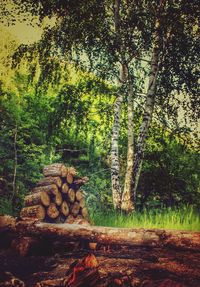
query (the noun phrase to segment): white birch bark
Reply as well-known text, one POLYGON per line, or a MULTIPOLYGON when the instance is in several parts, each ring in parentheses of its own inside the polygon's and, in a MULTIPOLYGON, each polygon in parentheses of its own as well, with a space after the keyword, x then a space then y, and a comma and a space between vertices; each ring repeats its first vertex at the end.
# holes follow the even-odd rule
MULTIPOLYGON (((119 151, 118 141, 119 141, 120 124, 121 112, 121 107, 123 100, 123 95, 120 89, 123 84, 124 80, 124 73, 125 73, 123 64, 122 63, 120 69, 119 90, 118 97, 117 97, 114 108, 114 120, 112 132, 111 147, 111 178, 112 192, 113 204, 115 209, 120 209, 121 205, 121 195, 120 174, 119 151)), ((115 0, 114 5, 114 21, 116 37, 118 38, 118 43, 120 43, 119 26, 119 22, 120 18, 119 14, 120 4, 120 0, 115 0)))
POLYGON ((132 174, 134 162, 134 107, 133 102, 134 104, 133 97, 133 88, 130 78, 129 81, 128 102, 128 135, 127 156, 127 162, 125 178, 124 188, 122 196, 121 210, 122 210, 126 212, 130 212, 134 210, 134 202, 132 194, 132 174))
POLYGON ((160 0, 160 3, 158 11, 158 16, 156 20, 155 26, 154 45, 152 53, 150 72, 149 78, 149 82, 147 92, 145 107, 142 121, 139 132, 135 157, 133 171, 132 183, 133 191, 133 195, 135 199, 136 193, 141 172, 143 157, 146 144, 146 140, 148 133, 149 127, 152 119, 155 101, 156 91, 156 83, 158 72, 160 52, 160 44, 161 40, 160 33, 161 20, 162 18, 161 14, 164 8, 166 0, 160 0))

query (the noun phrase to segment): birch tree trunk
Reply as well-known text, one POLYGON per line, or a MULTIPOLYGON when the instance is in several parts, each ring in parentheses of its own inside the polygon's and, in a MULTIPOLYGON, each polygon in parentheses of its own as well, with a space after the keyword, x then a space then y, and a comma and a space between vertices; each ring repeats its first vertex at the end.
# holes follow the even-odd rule
MULTIPOLYGON (((111 174, 112 192, 113 204, 115 209, 120 209, 121 207, 121 194, 120 173, 119 152, 119 146, 118 144, 119 140, 120 124, 121 112, 121 108, 123 100, 123 94, 120 92, 116 100, 114 108, 114 120, 112 132, 111 149, 111 174)), ((124 79, 124 69, 125 68, 121 67, 121 72, 120 79, 123 83, 124 79)))
MULTIPOLYGON (((118 146, 120 128, 121 108, 121 107, 123 100, 123 92, 122 94, 121 88, 123 84, 125 76, 125 69, 123 64, 121 64, 120 71, 120 75, 118 91, 118 96, 115 103, 114 110, 114 121, 112 130, 111 149, 111 178, 112 192, 113 204, 115 209, 120 209, 121 205, 121 195, 120 174, 119 151, 119 144, 118 146)), ((116 37, 119 47, 120 51, 120 44, 121 42, 119 28, 120 17, 119 13, 120 7, 120 0, 115 0, 114 5, 114 25, 116 37)))
POLYGON ((128 100, 128 135, 127 156, 127 164, 125 178, 124 188, 122 198, 121 209, 126 212, 130 212, 134 210, 134 202, 132 194, 132 173, 134 162, 134 115, 133 88, 130 77, 129 79, 129 83, 128 100))
POLYGON ((16 184, 17 168, 17 132, 18 130, 17 123, 14 130, 14 140, 13 144, 14 152, 14 166, 13 175, 12 190, 13 188, 12 193, 12 207, 14 208, 15 203, 16 189, 16 184))
POLYGON ((146 144, 146 140, 148 133, 149 127, 152 119, 154 108, 156 92, 156 84, 158 72, 159 64, 159 60, 161 49, 160 50, 161 37, 160 32, 162 16, 161 15, 163 11, 165 4, 166 0, 160 0, 157 19, 155 24, 154 45, 152 53, 150 72, 145 107, 142 121, 139 132, 135 157, 133 171, 132 184, 133 192, 133 196, 135 199, 139 180, 141 172, 143 157, 146 144))

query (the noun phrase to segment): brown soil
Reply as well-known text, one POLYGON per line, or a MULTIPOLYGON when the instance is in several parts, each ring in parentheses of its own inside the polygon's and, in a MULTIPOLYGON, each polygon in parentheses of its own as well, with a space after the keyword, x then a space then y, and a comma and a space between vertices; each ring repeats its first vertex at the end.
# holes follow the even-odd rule
MULTIPOLYGON (((103 282, 107 282, 107 278, 112 277, 120 278, 125 277, 129 279, 122 286, 130 286, 154 287, 158 286, 167 287, 200 287, 200 253, 189 251, 182 251, 167 249, 140 247, 129 248, 113 246, 108 248, 102 246, 98 246, 96 251, 92 251, 97 257, 99 264, 99 271, 102 279, 98 286, 105 286, 103 282)), ((40 250, 39 254, 29 255, 25 257, 21 257, 9 248, 5 248, 0 249, 0 283, 5 280, 5 272, 10 272, 16 277, 24 281, 27 287, 34 287, 37 282, 49 279, 64 277, 71 263, 78 259, 83 258, 90 250, 83 249, 79 244, 67 244, 62 250, 56 250, 54 244, 54 251, 47 250, 40 250)), ((112 285, 106 285, 110 287, 112 285)))

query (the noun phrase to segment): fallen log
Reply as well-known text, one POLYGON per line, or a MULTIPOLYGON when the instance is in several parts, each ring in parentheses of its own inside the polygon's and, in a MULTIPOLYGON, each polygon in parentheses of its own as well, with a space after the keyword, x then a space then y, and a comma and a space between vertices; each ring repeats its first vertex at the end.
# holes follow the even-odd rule
POLYGON ((25 235, 38 236, 38 235, 43 236, 51 238, 58 238, 65 241, 73 241, 88 240, 91 242, 96 242, 102 244, 111 244, 131 246, 140 246, 163 247, 171 247, 179 249, 192 250, 200 251, 200 232, 175 231, 171 230, 147 229, 114 228, 108 227, 92 226, 73 224, 58 224, 40 223, 34 222, 32 223, 24 221, 19 221, 16 225, 17 232, 25 235))

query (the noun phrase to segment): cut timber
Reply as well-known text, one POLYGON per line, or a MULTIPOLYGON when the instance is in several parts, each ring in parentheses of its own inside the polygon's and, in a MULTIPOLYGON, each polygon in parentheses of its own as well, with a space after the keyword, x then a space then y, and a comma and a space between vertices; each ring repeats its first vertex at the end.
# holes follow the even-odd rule
POLYGON ((72 203, 74 203, 75 199, 75 191, 71 188, 70 188, 67 194, 69 202, 72 203))
POLYGON ((82 218, 86 218, 87 220, 88 216, 88 211, 86 207, 85 207, 81 209, 81 215, 84 217, 82 218))
POLYGON ((56 164, 47 165, 49 166, 44 167, 43 171, 43 175, 46 177, 51 176, 55 176, 66 177, 67 175, 67 169, 63 164, 59 163, 54 163, 56 164))
POLYGON ((82 198, 79 203, 80 207, 83 208, 85 207, 85 200, 86 199, 82 198))
POLYGON ((68 192, 69 188, 68 184, 66 183, 65 182, 62 186, 62 193, 66 194, 68 192))
POLYGON ((50 199, 49 195, 45 192, 40 192, 36 193, 33 193, 25 197, 25 206, 39 205, 41 204, 47 207, 48 206, 50 205, 50 199))
POLYGON ((77 241, 84 240, 88 240, 91 242, 96 242, 102 244, 116 244, 128 246, 137 246, 166 247, 172 247, 177 249, 192 250, 200 251, 200 232, 175 231, 173 230, 145 229, 117 228, 108 227, 92 226, 72 224, 59 224, 39 223, 35 222, 31 223, 28 221, 22 221, 15 224, 18 233, 24 234, 27 236, 31 235, 37 237, 38 235, 47 237, 52 238, 57 238, 60 240, 77 241))
POLYGON ((83 194, 82 190, 78 190, 76 193, 76 200, 79 201, 84 197, 83 194))
POLYGON ((64 201, 63 202, 60 209, 61 213, 65 216, 68 216, 69 212, 69 208, 67 203, 68 202, 64 201))
POLYGON ((63 201, 62 197, 61 192, 59 192, 55 195, 54 199, 53 199, 55 204, 59 206, 61 205, 63 201))
POLYGON ((73 182, 73 175, 68 173, 66 179, 69 184, 72 184, 73 182))
POLYGON ((56 195, 58 192, 58 186, 55 184, 49 184, 51 185, 41 186, 37 187, 32 190, 33 193, 44 192, 45 192, 49 195, 53 195, 51 194, 56 195))
POLYGON ((67 173, 73 175, 71 176, 75 176, 77 174, 77 170, 73 167, 67 167, 67 173))
POLYGON ((62 181, 60 177, 55 177, 49 176, 51 177, 46 177, 42 179, 38 182, 37 186, 44 186, 48 185, 55 184, 60 188, 62 184, 62 181))
POLYGON ((43 206, 39 205, 35 205, 33 206, 25 207, 21 210, 20 217, 23 218, 33 218, 37 219, 42 220, 45 218, 45 210, 43 206))
POLYGON ((52 219, 54 219, 58 217, 59 216, 59 212, 57 208, 55 203, 51 203, 47 210, 47 215, 52 219))
POLYGON ((70 210, 72 215, 75 217, 78 215, 80 208, 80 204, 77 202, 76 202, 71 206, 70 210))

